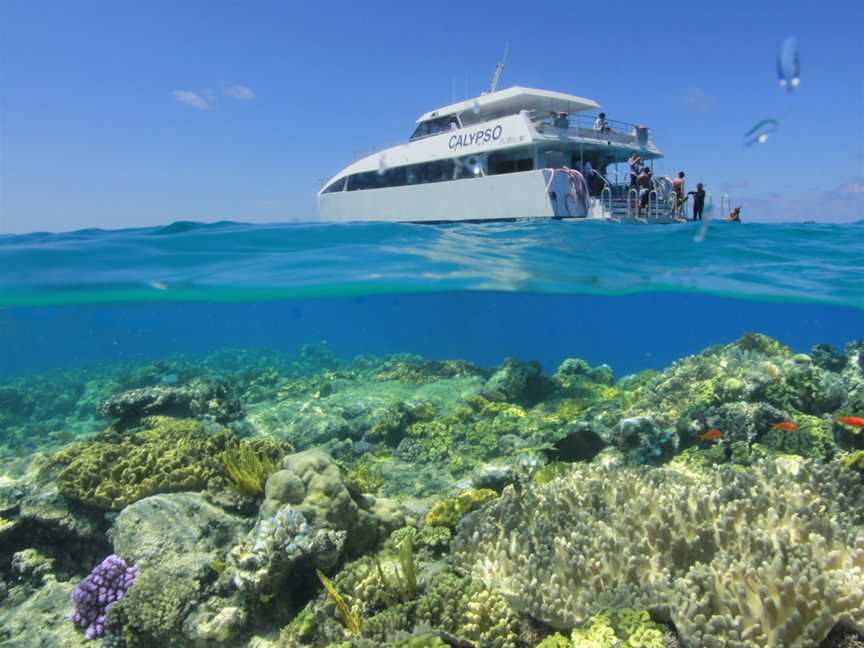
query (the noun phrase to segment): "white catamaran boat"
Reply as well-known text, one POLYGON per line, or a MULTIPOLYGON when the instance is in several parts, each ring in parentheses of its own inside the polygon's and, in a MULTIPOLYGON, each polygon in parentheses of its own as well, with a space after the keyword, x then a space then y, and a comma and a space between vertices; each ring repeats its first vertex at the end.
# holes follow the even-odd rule
POLYGON ((319 213, 322 221, 448 222, 545 218, 635 220, 664 223, 676 221, 670 205, 671 180, 654 177, 651 190, 642 195, 631 187, 627 161, 634 152, 646 162, 663 157, 647 127, 595 118, 587 113, 600 109, 596 101, 563 93, 519 87, 495 91, 499 67, 490 92, 423 114, 408 142, 373 153, 354 162, 325 183, 317 197, 319 213), (621 163, 625 172, 620 178, 616 167, 621 163))

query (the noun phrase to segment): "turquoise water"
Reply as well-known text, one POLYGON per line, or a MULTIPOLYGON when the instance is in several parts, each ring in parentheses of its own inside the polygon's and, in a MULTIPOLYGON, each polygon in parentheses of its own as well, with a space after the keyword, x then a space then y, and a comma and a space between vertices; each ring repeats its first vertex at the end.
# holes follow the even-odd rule
POLYGON ((864 224, 732 224, 643 226, 545 221, 434 226, 382 224, 173 224, 166 227, 0 236, 0 646, 191 646, 259 648, 462 646, 509 648, 694 648, 711 645, 750 648, 853 648, 864 639, 864 516, 864 324, 864 224), (125 598, 107 609, 94 582, 125 598), (325 593, 328 576, 338 595, 325 593))
POLYGON ((655 227, 547 221, 506 224, 457 225, 436 227, 395 224, 317 225, 174 224, 164 227, 115 231, 87 230, 69 233, 0 237, 0 256, 5 270, 0 278, 0 306, 181 301, 252 301, 266 299, 479 290, 604 295, 675 292, 769 300, 818 302, 864 308, 864 221, 848 225, 814 224, 777 225, 712 223, 703 242, 694 242, 697 224, 655 227))

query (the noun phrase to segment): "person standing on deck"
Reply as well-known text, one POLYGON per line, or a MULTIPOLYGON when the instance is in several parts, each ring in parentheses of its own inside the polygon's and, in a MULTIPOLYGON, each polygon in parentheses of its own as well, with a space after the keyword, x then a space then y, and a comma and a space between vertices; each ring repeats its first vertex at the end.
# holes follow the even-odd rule
POLYGON ((606 124, 606 116, 605 112, 600 112, 594 122, 593 126, 593 130, 597 132, 604 132, 608 131, 608 127, 606 124))
POLYGON ((683 171, 679 171, 676 178, 673 178, 672 185, 674 196, 673 211, 673 215, 677 216, 685 199, 684 189, 685 181, 684 182, 685 174, 683 171))
POLYGON ((693 221, 702 220, 704 208, 704 204, 706 193, 702 183, 697 183, 695 191, 690 191, 687 195, 694 195, 693 210, 693 221))
POLYGON ((637 179, 637 185, 639 193, 639 197, 637 211, 637 217, 641 216, 641 210, 649 207, 649 199, 652 186, 652 175, 649 168, 646 165, 642 170, 637 179))
POLYGON ((630 184, 631 188, 635 188, 637 184, 637 179, 640 173, 642 164, 642 160, 634 150, 628 161, 628 165, 630 170, 630 184))

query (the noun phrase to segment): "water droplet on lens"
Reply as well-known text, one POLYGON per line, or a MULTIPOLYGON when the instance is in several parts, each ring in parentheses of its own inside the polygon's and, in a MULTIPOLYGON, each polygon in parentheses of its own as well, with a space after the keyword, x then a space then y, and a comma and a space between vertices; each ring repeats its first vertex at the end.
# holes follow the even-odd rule
POLYGON ((386 173, 388 166, 385 154, 380 154, 378 161, 378 170, 377 168, 378 175, 383 175, 386 173))
POLYGON ((778 53, 777 64, 777 71, 779 84, 790 92, 797 88, 800 83, 800 60, 796 37, 788 36, 782 42, 778 53))
POLYGON ((775 119, 769 118, 760 121, 744 134, 744 142, 745 146, 749 147, 755 144, 764 144, 769 138, 769 136, 776 132, 779 126, 779 122, 775 119))

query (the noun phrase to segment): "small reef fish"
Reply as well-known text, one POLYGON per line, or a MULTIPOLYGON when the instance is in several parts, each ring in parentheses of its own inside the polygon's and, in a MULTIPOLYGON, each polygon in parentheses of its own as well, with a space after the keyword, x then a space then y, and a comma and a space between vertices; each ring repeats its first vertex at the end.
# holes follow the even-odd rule
POLYGON ((864 417, 852 416, 841 416, 836 420, 840 423, 853 427, 860 428, 864 427, 864 417))
POLYGON ((714 428, 702 434, 699 437, 701 441, 714 441, 722 438, 723 434, 721 430, 714 428))
POLYGON ((782 421, 772 425, 772 428, 780 430, 791 431, 798 429, 799 425, 791 421, 782 421))

